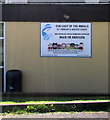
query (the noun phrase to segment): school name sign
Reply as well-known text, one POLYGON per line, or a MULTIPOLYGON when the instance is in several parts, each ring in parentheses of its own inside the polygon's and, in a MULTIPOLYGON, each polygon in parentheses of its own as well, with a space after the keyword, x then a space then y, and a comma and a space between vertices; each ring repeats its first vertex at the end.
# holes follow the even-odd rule
POLYGON ((43 23, 45 22, 41 23, 41 56, 48 57, 91 57, 91 23, 64 23, 60 22, 52 23, 43 23))

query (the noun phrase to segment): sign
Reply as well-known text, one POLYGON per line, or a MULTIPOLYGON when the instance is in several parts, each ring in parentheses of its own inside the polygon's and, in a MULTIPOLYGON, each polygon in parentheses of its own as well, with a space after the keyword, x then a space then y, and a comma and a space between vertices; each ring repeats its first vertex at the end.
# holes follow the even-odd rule
POLYGON ((42 24, 41 22, 41 56, 48 57, 91 57, 91 23, 65 23, 61 22, 51 23, 47 23, 43 22, 42 24))

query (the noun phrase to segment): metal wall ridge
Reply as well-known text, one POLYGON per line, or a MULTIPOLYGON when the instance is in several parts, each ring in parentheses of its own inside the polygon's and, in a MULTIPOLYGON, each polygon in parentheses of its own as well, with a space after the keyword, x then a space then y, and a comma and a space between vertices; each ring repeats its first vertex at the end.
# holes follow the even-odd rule
POLYGON ((48 3, 44 4, 40 3, 42 4, 4 4, 0 5, 1 8, 2 6, 2 16, 1 20, 4 21, 22 21, 39 22, 74 22, 80 22, 78 21, 87 22, 106 22, 110 21, 109 8, 110 10, 109 4, 72 4, 74 3, 68 4, 63 4, 54 3, 52 4, 48 3), (64 17, 65 15, 69 16, 69 18, 68 20, 64 17), (77 13, 76 11, 77 9, 77 13))

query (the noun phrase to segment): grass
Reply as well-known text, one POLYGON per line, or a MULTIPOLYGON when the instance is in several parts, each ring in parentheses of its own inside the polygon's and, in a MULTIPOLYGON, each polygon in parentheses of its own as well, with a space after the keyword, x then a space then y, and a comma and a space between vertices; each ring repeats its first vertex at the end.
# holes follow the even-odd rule
MULTIPOLYGON (((25 103, 27 104, 32 103, 41 103, 39 104, 47 103, 51 103, 55 102, 53 103, 58 102, 78 102, 91 101, 91 100, 75 100, 71 101, 30 101, 20 102, 22 101, 18 102, 20 101, 15 102, 11 101, 6 101, 2 102, 4 101, 0 102, 0 104, 12 104, 25 103)), ((92 100, 93 101, 109 101, 107 100, 92 100)))
POLYGON ((100 100, 101 101, 106 100, 110 100, 110 98, 107 96, 77 96, 63 97, 28 97, 22 96, 24 97, 20 96, 22 97, 18 96, 20 97, 18 97, 6 96, 2 97, 2 102, 10 102, 8 101, 13 102, 30 102, 30 101, 34 102, 38 101, 36 102, 45 102, 43 101, 47 102, 51 101, 49 102, 60 102, 75 101, 91 101, 89 100, 99 101, 100 100))
POLYGON ((105 101, 110 100, 108 97, 109 96, 77 96, 63 97, 26 97, 20 96, 18 97, 7 96, 3 97, 1 102, 0 103, 1 104, 9 104, 24 103, 28 103, 26 104, 31 103, 45 103, 49 102, 47 103, 52 102, 78 102, 81 101, 79 102, 88 101, 92 101, 90 100, 95 101, 105 101))
POLYGON ((11 114, 9 113, 16 114, 22 114, 35 113, 39 113, 56 112, 74 112, 91 111, 106 111, 104 112, 110 111, 110 103, 96 104, 79 104, 63 105, 65 104, 61 105, 51 105, 53 104, 47 105, 42 104, 48 102, 69 102, 86 101, 101 101, 110 100, 110 98, 107 96, 78 96, 62 97, 37 97, 31 96, 33 97, 29 97, 25 96, 27 97, 20 96, 16 97, 10 96, 3 96, 2 101, 1 100, 0 104, 4 104, 21 103, 42 103, 41 105, 35 105, 19 106, 9 106, 11 107, 7 106, 3 107, 3 114, 11 114))
POLYGON ((37 97, 31 96, 33 97, 21 96, 17 97, 16 95, 16 97, 10 96, 3 96, 2 99, 2 101, 16 101, 14 102, 20 101, 18 102, 23 101, 37 101, 35 100, 40 101, 65 101, 80 100, 110 100, 110 97, 108 96, 76 96, 62 97, 46 97, 48 96, 44 97, 46 96, 37 97))

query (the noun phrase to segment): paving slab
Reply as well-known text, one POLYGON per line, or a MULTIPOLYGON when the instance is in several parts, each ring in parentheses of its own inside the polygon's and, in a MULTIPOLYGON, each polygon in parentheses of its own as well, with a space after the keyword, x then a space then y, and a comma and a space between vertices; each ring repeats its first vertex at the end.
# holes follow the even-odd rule
MULTIPOLYGON (((43 118, 43 120, 46 120, 44 119, 49 120, 45 118, 50 118, 48 119, 52 118, 53 119, 54 118, 56 120, 64 120, 68 118, 68 119, 73 118, 78 118, 76 119, 82 118, 89 118, 87 120, 91 119, 96 120, 94 119, 103 120, 107 120, 105 119, 109 120, 109 116, 110 117, 108 112, 89 112, 91 113, 85 112, 79 112, 71 113, 67 112, 64 112, 60 113, 50 113, 36 114, 38 113, 29 114, 15 115, 9 115, 1 116, 2 118, 2 120, 9 120, 7 119, 12 120, 15 118, 20 118, 17 120, 25 120, 22 118, 26 118, 24 119, 29 118, 31 118, 29 119, 31 120, 32 117, 33 118, 43 118)), ((83 120, 85 119, 81 119, 83 120)))

